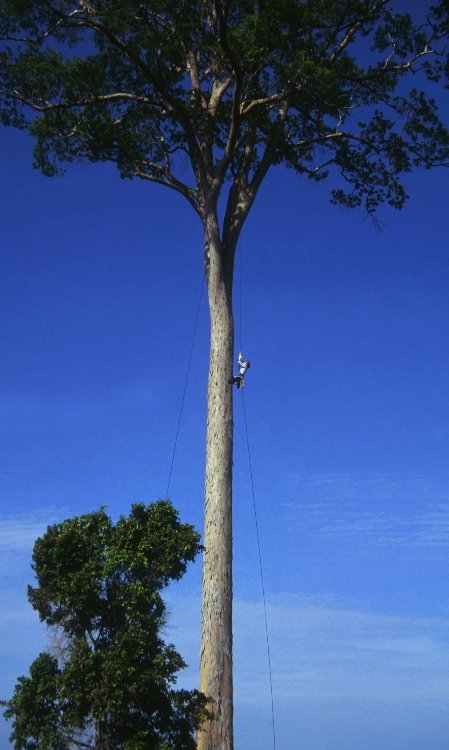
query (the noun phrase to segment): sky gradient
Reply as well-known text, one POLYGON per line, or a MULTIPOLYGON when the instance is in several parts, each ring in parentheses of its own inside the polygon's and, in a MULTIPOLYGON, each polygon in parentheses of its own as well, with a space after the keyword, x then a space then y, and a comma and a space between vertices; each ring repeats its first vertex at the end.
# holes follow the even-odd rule
MULTIPOLYGON (((345 212, 328 204, 331 182, 313 185, 280 168, 269 174, 243 232, 236 272, 235 301, 236 345, 252 363, 244 393, 253 479, 251 483, 241 393, 235 398, 235 750, 272 749, 270 692, 253 499, 257 505, 271 654, 277 750, 423 750, 446 750, 449 715, 449 611, 447 573, 449 542, 449 332, 448 171, 417 172, 406 179, 410 199, 401 213, 382 207, 376 225, 361 212, 345 212)), ((201 227, 183 199, 155 185, 122 181, 110 166, 73 166, 64 178, 46 179, 31 169, 31 139, 5 128, 0 131, 1 264, 0 463, 0 697, 10 696, 16 679, 46 645, 47 635, 26 601, 33 541, 52 523, 106 505, 114 519, 135 503, 165 497, 191 345, 195 343, 168 494, 184 520, 202 528, 205 417, 209 326, 202 284, 201 227), (196 338, 192 338, 198 306, 200 311, 196 338)), ((198 680, 200 561, 166 594, 171 614, 166 633, 190 665, 179 681, 194 688, 198 680)), ((9 730, 2 722, 0 744, 5 745, 9 730)))

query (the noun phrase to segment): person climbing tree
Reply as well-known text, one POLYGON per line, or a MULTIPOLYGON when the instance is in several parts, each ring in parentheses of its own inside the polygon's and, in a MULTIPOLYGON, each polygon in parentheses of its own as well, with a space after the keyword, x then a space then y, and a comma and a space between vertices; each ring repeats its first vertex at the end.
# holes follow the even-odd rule
POLYGON ((230 384, 235 384, 239 389, 244 387, 244 379, 246 372, 251 366, 249 361, 244 361, 242 352, 240 352, 238 356, 238 366, 239 370, 238 373, 229 380, 230 384))
MULTIPOLYGON (((426 169, 449 165, 449 130, 444 95, 448 74, 449 0, 424 0, 408 11, 400 0, 200 0, 181 3, 165 0, 103 0, 95 2, 0 0, 0 123, 28 130, 35 138, 34 165, 50 177, 72 162, 115 163, 121 176, 160 184, 184 197, 200 220, 210 316, 210 345, 204 510, 204 540, 200 688, 213 701, 213 718, 205 724, 198 738, 198 750, 233 750, 232 608, 233 390, 228 388, 234 350, 233 281, 238 240, 262 185, 274 168, 289 167, 300 177, 316 181, 330 177, 332 203, 374 214, 384 202, 401 209, 408 195, 401 178, 420 165, 426 169)), ((274 247, 269 260, 273 269, 283 262, 282 252, 274 247)))

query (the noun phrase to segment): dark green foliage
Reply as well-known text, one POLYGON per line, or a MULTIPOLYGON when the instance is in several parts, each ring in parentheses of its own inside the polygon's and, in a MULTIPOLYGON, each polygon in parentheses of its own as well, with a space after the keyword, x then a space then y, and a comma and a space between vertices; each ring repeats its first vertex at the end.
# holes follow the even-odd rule
POLYGON ((128 517, 121 517, 115 525, 103 509, 50 527, 34 546, 33 563, 38 585, 28 589, 29 600, 44 622, 57 628, 60 638, 58 652, 41 654, 31 665, 29 677, 19 677, 13 698, 6 703, 5 715, 13 721, 12 739, 16 750, 65 750, 86 747, 92 739, 95 747, 107 750, 191 749, 195 748, 194 733, 205 713, 205 699, 196 691, 175 690, 176 673, 186 665, 173 646, 162 641, 161 630, 165 623, 165 606, 160 593, 170 580, 178 580, 200 549, 199 536, 192 526, 180 523, 177 513, 169 502, 162 501, 148 506, 134 504, 128 517))
POLYGON ((389 0, 203 0, 85 0, 70 1, 0 0, 0 109, 3 123, 29 128, 36 138, 35 163, 45 174, 55 174, 63 163, 80 159, 115 162, 124 177, 140 176, 174 188, 186 197, 203 219, 226 182, 230 183, 226 229, 232 230, 232 220, 242 223, 269 167, 283 162, 309 178, 320 179, 336 166, 348 188, 335 191, 333 200, 353 207, 363 203, 370 213, 384 200, 399 208, 407 197, 398 178, 418 163, 428 167, 449 162, 449 133, 438 118, 433 104, 419 90, 411 95, 405 84, 411 73, 421 73, 424 81, 440 81, 447 71, 448 6, 443 0, 428 10, 425 24, 415 23, 409 13, 397 13, 389 0))
POLYGON ((14 697, 7 705, 5 716, 14 719, 14 732, 11 738, 14 742, 14 747, 29 750, 65 750, 70 747, 64 736, 60 723, 60 710, 58 681, 60 674, 56 658, 48 653, 43 653, 31 664, 29 677, 19 677, 16 687, 14 697))

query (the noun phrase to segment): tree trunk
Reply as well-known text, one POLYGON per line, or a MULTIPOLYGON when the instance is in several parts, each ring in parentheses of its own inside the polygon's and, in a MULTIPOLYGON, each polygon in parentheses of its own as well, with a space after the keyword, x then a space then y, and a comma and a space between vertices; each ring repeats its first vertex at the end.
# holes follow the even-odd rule
POLYGON ((233 355, 232 278, 233 256, 226 252, 215 229, 206 235, 206 266, 211 324, 210 362, 208 389, 204 538, 201 653, 200 668, 200 688, 211 700, 210 708, 214 717, 205 723, 198 735, 198 750, 233 750, 232 619, 232 513, 233 391, 228 381, 232 373, 233 355))

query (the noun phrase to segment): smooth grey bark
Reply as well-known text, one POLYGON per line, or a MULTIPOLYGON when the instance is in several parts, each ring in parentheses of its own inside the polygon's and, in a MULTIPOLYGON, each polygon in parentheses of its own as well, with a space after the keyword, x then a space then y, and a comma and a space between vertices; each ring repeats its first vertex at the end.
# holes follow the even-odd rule
POLYGON ((251 185, 247 181, 247 175, 244 168, 229 190, 221 232, 218 217, 218 200, 224 177, 215 181, 212 175, 207 183, 215 187, 215 192, 204 190, 201 215, 204 230, 205 264, 210 316, 210 355, 208 392, 206 450, 203 570, 200 669, 200 690, 211 699, 212 719, 205 723, 198 735, 198 750, 233 750, 233 724, 232 587, 232 479, 233 457, 233 389, 229 382, 233 367, 234 345, 234 331, 232 293, 235 255, 240 234, 257 192, 271 164, 270 149, 267 149, 251 185))
POLYGON ((204 516, 204 547, 202 599, 202 622, 200 666, 200 690, 212 699, 210 706, 213 716, 198 733, 198 750, 233 750, 232 617, 232 474, 233 452, 233 390, 228 381, 232 372, 234 337, 232 306, 232 274, 234 250, 224 245, 220 238, 217 224, 212 217, 206 228, 205 250, 211 327, 210 334, 210 361, 208 385, 208 407, 206 449, 205 507, 204 516))

